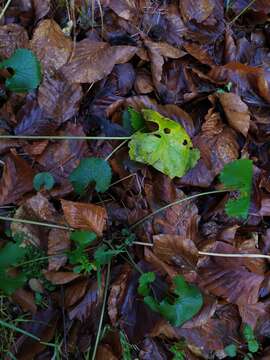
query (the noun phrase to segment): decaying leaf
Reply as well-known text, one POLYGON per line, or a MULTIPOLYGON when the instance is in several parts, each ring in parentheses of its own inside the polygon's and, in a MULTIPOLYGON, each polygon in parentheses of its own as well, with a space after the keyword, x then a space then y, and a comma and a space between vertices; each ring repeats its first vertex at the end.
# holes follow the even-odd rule
POLYGON ((62 67, 61 72, 70 83, 91 83, 102 79, 106 76, 111 73, 114 65, 124 63, 129 61, 137 51, 137 48, 132 46, 111 46, 107 43, 103 42, 97 42, 86 39, 77 44, 74 56, 69 63, 62 67))
POLYGON ((99 236, 101 236, 105 228, 106 223, 107 215, 106 209, 104 207, 92 204, 86 203, 73 202, 65 200, 61 200, 62 210, 63 208, 65 218, 70 226, 73 228, 80 229, 89 230, 95 232, 99 236))

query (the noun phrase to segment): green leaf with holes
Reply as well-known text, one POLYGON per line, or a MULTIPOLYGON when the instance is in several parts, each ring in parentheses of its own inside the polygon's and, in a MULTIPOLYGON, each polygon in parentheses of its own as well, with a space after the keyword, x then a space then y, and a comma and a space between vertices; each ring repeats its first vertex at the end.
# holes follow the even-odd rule
POLYGON ((122 117, 123 124, 124 128, 128 130, 130 132, 128 133, 133 133, 136 131, 140 130, 144 127, 145 123, 142 114, 139 112, 138 112, 131 107, 128 107, 128 108, 124 110, 122 117))
POLYGON ((52 174, 48 172, 42 172, 37 174, 36 174, 33 181, 33 185, 35 190, 38 191, 43 187, 47 190, 51 190, 53 187, 55 183, 55 182, 54 178, 52 174))
POLYGON ((79 166, 70 174, 69 178, 74 188, 75 192, 81 195, 84 193, 87 187, 90 183, 95 182, 95 188, 97 192, 105 192, 109 187, 111 182, 112 172, 110 166, 107 161, 103 159, 94 157, 86 158, 81 160, 79 166))
POLYGON ((11 57, 5 60, 0 63, 0 69, 11 69, 14 73, 11 77, 7 79, 5 84, 8 90, 15 92, 20 93, 28 92, 37 88, 41 81, 41 66, 39 61, 35 55, 31 50, 25 49, 17 49, 11 57))
POLYGON ((176 122, 163 116, 157 112, 146 108, 142 113, 146 121, 154 123, 158 126, 158 130, 150 133, 140 132, 136 132, 129 143, 129 154, 131 159, 140 162, 151 165, 158 170, 167 175, 171 178, 184 176, 189 170, 195 166, 200 156, 200 153, 198 149, 194 149, 191 139, 183 127, 176 122))

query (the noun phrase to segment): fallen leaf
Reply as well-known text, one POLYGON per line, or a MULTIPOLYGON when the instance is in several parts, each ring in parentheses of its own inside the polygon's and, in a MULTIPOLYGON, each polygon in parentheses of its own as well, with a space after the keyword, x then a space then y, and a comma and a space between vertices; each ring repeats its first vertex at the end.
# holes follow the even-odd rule
POLYGON ((88 203, 82 203, 69 201, 65 200, 61 200, 61 203, 65 218, 70 226, 73 228, 93 231, 99 236, 101 237, 106 225, 107 213, 104 207, 88 203))
POLYGON ((11 296, 12 300, 22 308, 24 312, 28 312, 29 311, 33 314, 35 314, 37 310, 37 305, 36 307, 35 301, 34 294, 30 291, 20 288, 21 289, 17 289, 11 296))
POLYGON ((249 325, 254 329, 256 326, 259 319, 263 318, 268 315, 267 306, 268 305, 262 302, 259 302, 255 304, 248 304, 238 305, 239 312, 242 319, 242 322, 249 325))
POLYGON ((48 270, 51 271, 56 271, 66 264, 67 258, 66 251, 70 250, 71 244, 69 236, 70 236, 69 232, 64 230, 58 229, 52 229, 49 234, 48 243, 48 251, 49 261, 48 270), (57 256, 52 256, 55 255, 57 256))
POLYGON ((14 53, 16 49, 21 48, 28 48, 29 44, 28 34, 27 33, 25 29, 21 26, 17 24, 7 24, 9 25, 0 26, 0 57, 3 58, 8 58, 14 53))
POLYGON ((200 3, 196 2, 196 0, 185 0, 181 1, 180 6, 181 13, 185 21, 189 21, 194 20, 199 23, 205 21, 212 13, 215 7, 216 0, 204 0, 200 1, 200 3))
POLYGON ((156 256, 160 259, 164 261, 179 267, 184 268, 195 268, 198 258, 198 252, 196 247, 193 241, 183 236, 173 235, 160 234, 153 236, 153 241, 154 245, 153 250, 156 256))
MULTIPOLYGON (((240 305, 255 304, 258 302, 260 288, 265 277, 249 271, 243 266, 243 261, 239 258, 236 262, 235 259, 210 257, 207 257, 202 259, 200 264, 198 265, 198 269, 201 280, 199 285, 204 289, 216 296, 219 296, 226 299, 228 302, 240 305)), ((215 246, 210 250, 213 252, 226 253, 236 253, 235 249, 230 245, 220 242, 216 242, 215 246)))
POLYGON ((162 70, 164 63, 164 57, 173 58, 173 59, 177 59, 186 55, 186 53, 177 48, 176 48, 171 45, 167 43, 159 43, 153 42, 145 38, 144 43, 148 51, 151 63, 151 70, 154 83, 156 87, 160 83, 162 76, 162 70))
POLYGON ((33 37, 30 44, 31 48, 36 54, 41 63, 44 72, 53 73, 65 64, 68 60, 70 56, 72 48, 72 41, 64 35, 60 27, 54 20, 50 19, 46 19, 39 23, 38 27, 35 29, 33 37))
POLYGON ((129 278, 131 274, 131 268, 128 266, 124 266, 121 270, 121 272, 116 280, 111 286, 110 295, 109 293, 108 302, 108 313, 112 324, 114 327, 117 323, 119 316, 119 309, 124 299, 125 294, 128 283, 129 278))
POLYGON ((3 205, 15 203, 20 200, 23 195, 33 190, 33 184, 34 171, 28 163, 19 156, 14 153, 10 153, 5 160, 5 164, 2 176, 0 180, 0 205, 3 205))
POLYGON ((87 290, 88 284, 88 279, 83 278, 75 281, 65 288, 64 300, 64 304, 65 308, 71 307, 80 301, 85 294, 87 290))
POLYGON ((67 272, 61 271, 63 272, 57 271, 45 271, 44 274, 45 278, 53 284, 56 285, 61 285, 66 284, 76 279, 82 275, 71 272, 67 272))
POLYGON ((110 360, 115 360, 120 359, 114 355, 110 346, 108 345, 100 345, 98 348, 96 356, 96 360, 105 360, 103 359, 110 360))
POLYGON ((192 169, 183 177, 179 181, 179 183, 192 186, 207 187, 211 184, 214 179, 222 170, 225 164, 229 163, 238 158, 238 153, 239 147, 235 132, 222 124, 219 113, 215 113, 211 108, 205 118, 201 133, 194 137, 193 140, 194 147, 197 147, 200 151, 201 157, 196 166, 192 169))
POLYGON ((132 0, 127 1, 123 0, 103 0, 102 2, 105 6, 109 6, 118 16, 126 20, 130 20, 134 18, 134 14, 136 17, 136 11, 137 13, 138 9, 136 6, 136 1, 132 0))
POLYGON ((35 18, 36 22, 40 20, 46 16, 49 12, 51 8, 51 0, 34 0, 33 2, 35 13, 35 18))
POLYGON ((85 39, 77 44, 74 56, 70 62, 61 68, 61 72, 70 83, 91 83, 102 79, 110 74, 115 64, 119 64, 127 62, 131 59, 138 49, 132 46, 111 46, 107 43, 103 42, 96 42, 88 39, 85 39))
POLYGON ((241 99, 237 94, 229 93, 225 93, 217 95, 220 101, 226 115, 228 121, 231 127, 240 132, 245 136, 247 136, 250 124, 250 114, 247 106, 241 99))
POLYGON ((54 119, 56 118, 58 123, 62 123, 68 120, 74 116, 78 112, 80 101, 83 95, 81 87, 79 84, 71 84, 67 82, 58 75, 53 76, 47 75, 39 88, 38 99, 39 106, 45 111, 46 116, 54 119))
POLYGON ((99 312, 103 296, 104 284, 104 277, 102 277, 102 285, 100 290, 96 281, 92 282, 90 286, 88 291, 81 302, 74 307, 69 313, 69 318, 72 320, 77 319, 83 322, 87 321, 89 325, 95 329, 97 329, 98 325, 98 321, 100 314, 99 312))

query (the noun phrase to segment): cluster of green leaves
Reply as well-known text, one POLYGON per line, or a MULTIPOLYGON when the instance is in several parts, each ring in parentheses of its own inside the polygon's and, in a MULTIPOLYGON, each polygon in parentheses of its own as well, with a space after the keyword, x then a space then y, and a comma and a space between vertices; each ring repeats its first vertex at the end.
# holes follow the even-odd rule
MULTIPOLYGON (((248 360, 253 359, 253 354, 258 352, 260 346, 254 334, 254 332, 251 326, 247 324, 246 323, 243 329, 243 337, 245 340, 249 351, 245 356, 243 360, 248 360)), ((237 356, 238 347, 234 344, 230 344, 224 348, 224 351, 228 357, 233 358, 237 356)))
POLYGON ((74 266, 73 271, 77 273, 81 273, 90 274, 93 270, 97 272, 98 283, 101 284, 101 271, 102 267, 106 265, 116 256, 126 251, 126 246, 130 245, 134 239, 134 235, 129 233, 121 232, 126 238, 124 242, 120 245, 117 245, 110 248, 109 245, 105 244, 104 243, 97 247, 93 254, 93 258, 91 261, 87 253, 87 247, 92 244, 95 239, 97 238, 95 233, 87 231, 78 231, 80 230, 71 232, 71 239, 75 244, 75 248, 68 253, 69 262, 74 266))
POLYGON ((178 123, 170 119, 163 116, 157 112, 149 109, 144 109, 142 112, 144 119, 148 122, 154 123, 158 126, 157 130, 150 133, 139 131, 132 135, 132 139, 129 143, 129 155, 131 159, 140 162, 151 165, 158 170, 172 178, 177 177, 181 177, 187 173, 187 171, 195 166, 200 156, 200 153, 198 149, 194 149, 191 139, 183 127, 178 123))
POLYGON ((14 92, 21 93, 28 92, 37 88, 41 81, 41 66, 39 61, 35 55, 32 51, 28 49, 23 49, 21 48, 16 50, 10 58, 3 60, 0 64, 0 69, 11 69, 13 73, 12 76, 7 79, 5 84, 7 89, 14 92))
POLYGON ((186 282, 183 276, 178 275, 174 277, 173 281, 174 287, 173 294, 174 292, 174 297, 173 301, 169 296, 165 298, 159 303, 153 295, 151 288, 151 284, 155 281, 156 277, 155 273, 151 272, 147 272, 140 276, 139 281, 138 293, 144 297, 144 301, 151 309, 153 311, 157 312, 167 320, 174 326, 180 326, 199 312, 203 304, 203 298, 201 292, 195 285, 191 285, 186 282))
POLYGON ((225 165, 223 170, 220 175, 220 180, 227 189, 233 191, 237 191, 239 194, 237 199, 231 199, 227 202, 225 206, 225 210, 228 215, 232 217, 237 217, 245 219, 247 218, 250 204, 252 185, 253 168, 253 164, 251 160, 247 159, 239 159, 225 165))

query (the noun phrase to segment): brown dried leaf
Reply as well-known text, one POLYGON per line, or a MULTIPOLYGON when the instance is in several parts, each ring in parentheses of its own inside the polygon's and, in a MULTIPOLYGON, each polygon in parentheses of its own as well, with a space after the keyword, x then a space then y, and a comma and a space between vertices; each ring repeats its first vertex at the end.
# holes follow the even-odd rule
POLYGON ((183 17, 185 21, 189 21, 194 20, 200 23, 206 20, 212 13, 215 7, 215 0, 202 0, 198 2, 199 1, 193 0, 182 0, 180 3, 180 10, 183 17))
POLYGON ((257 323, 258 319, 262 318, 268 315, 267 310, 267 304, 261 303, 263 302, 259 302, 255 304, 248 304, 238 305, 239 312, 242 319, 242 322, 248 324, 254 328, 255 328, 257 323))
POLYGON ((24 194, 29 192, 33 190, 33 183, 34 171, 28 163, 19 156, 14 153, 10 153, 5 159, 5 164, 2 176, 0 182, 0 205, 3 205, 15 203, 20 200, 24 194))
POLYGON ((60 27, 53 19, 47 19, 39 23, 38 27, 35 29, 33 37, 31 41, 31 48, 36 54, 38 58, 41 62, 44 72, 53 73, 67 62, 70 56, 72 49, 72 41, 64 35, 60 27))
POLYGON ((112 325, 115 326, 118 320, 119 314, 119 309, 120 305, 123 302, 126 290, 128 284, 127 283, 129 278, 131 274, 131 270, 130 266, 126 265, 122 269, 120 274, 114 283, 112 284, 110 293, 108 299, 108 312, 112 325))
MULTIPOLYGON (((236 260, 235 259, 225 258, 207 257, 202 260, 198 267, 198 271, 201 278, 200 286, 209 292, 216 296, 220 296, 224 298, 229 302, 241 305, 252 304, 256 304, 258 300, 260 287, 265 277, 249 271, 243 266, 243 260, 240 258, 236 260)), ((227 253, 235 253, 236 251, 234 247, 225 243, 220 242, 216 242, 214 247, 210 252, 227 253)))
POLYGON ((71 201, 61 200, 62 210, 63 208, 65 218, 69 225, 73 228, 83 229, 93 231, 99 236, 102 236, 106 223, 107 217, 107 213, 104 207, 93 204, 73 202, 71 201))
POLYGON ((132 0, 104 0, 102 1, 103 5, 110 7, 118 16, 126 20, 133 20, 135 15, 138 10, 138 7, 136 7, 136 1, 132 0))
POLYGON ((110 346, 108 345, 100 345, 98 348, 96 358, 96 360, 118 360, 119 358, 114 355, 112 350, 110 346))
POLYGON ((198 252, 196 247, 193 241, 189 239, 184 236, 172 235, 161 234, 153 236, 153 241, 154 245, 153 250, 156 256, 162 260, 171 264, 178 266, 182 268, 193 268, 196 266, 198 258, 198 252))
POLYGON ((231 127, 240 132, 245 136, 247 136, 250 124, 250 116, 248 107, 241 99, 237 94, 231 93, 225 93, 217 95, 220 101, 226 115, 228 121, 231 127))
POLYGON ((33 3, 34 3, 35 17, 36 22, 37 22, 41 19, 47 15, 50 10, 51 2, 51 0, 34 0, 33 3))
POLYGON ((13 301, 21 307, 24 312, 28 312, 29 310, 32 314, 36 313, 37 309, 35 302, 34 294, 31 292, 21 288, 22 289, 17 289, 12 295, 11 297, 13 301))
POLYGON ((138 71, 134 85, 134 88, 138 95, 139 94, 146 94, 152 92, 154 89, 152 79, 150 73, 147 72, 142 70, 143 71, 138 71))
POLYGON ((115 64, 120 64, 128 62, 136 52, 138 48, 131 46, 111 46, 107 43, 103 42, 96 42, 88 39, 85 39, 77 44, 74 56, 70 62, 61 68, 61 72, 70 83, 91 83, 102 79, 110 74, 115 64))
POLYGON ((29 43, 28 35, 25 29, 21 26, 17 24, 7 24, 9 25, 0 26, 0 58, 7 58, 11 56, 17 48, 27 48, 29 43))
POLYGON ((70 236, 69 232, 64 230, 58 229, 52 229, 49 234, 48 243, 48 251, 49 261, 48 270, 51 271, 56 271, 66 264, 67 258, 66 252, 71 249, 70 248, 71 244, 70 240, 70 236), (57 256, 52 256, 52 255, 56 255, 57 256))
POLYGON ((167 360, 168 358, 166 355, 165 351, 162 349, 158 342, 153 339, 149 338, 147 338, 143 341, 142 346, 139 355, 139 359, 142 360, 149 360, 153 359, 158 360, 167 360))
POLYGON ((179 183, 192 186, 208 187, 214 179, 221 171, 223 169, 224 165, 238 158, 238 153, 239 147, 235 132, 222 124, 219 113, 215 113, 213 109, 210 109, 206 117, 206 120, 202 127, 202 132, 193 139, 194 148, 195 146, 200 150, 201 158, 195 167, 179 180, 179 183))
POLYGON ((88 283, 88 279, 83 278, 76 280, 76 281, 65 288, 64 300, 64 304, 65 308, 67 308, 76 304, 85 294, 87 289, 88 283))
MULTIPOLYGON (((30 198, 24 202, 22 206, 17 209, 14 217, 17 218, 27 219, 37 221, 54 223, 59 224, 63 223, 63 219, 56 211, 53 206, 48 200, 47 198, 40 193, 30 198)), ((49 230, 49 228, 41 227, 34 225, 28 224, 24 224, 13 222, 11 225, 12 233, 21 233, 25 235, 25 239, 26 243, 31 243, 44 249, 47 248, 47 241, 49 230)))
POLYGON ((151 69, 153 80, 156 87, 160 82, 162 77, 162 71, 164 63, 164 57, 175 59, 185 56, 187 54, 179 49, 178 49, 167 43, 160 42, 158 43, 146 39, 145 38, 144 43, 148 51, 151 63, 151 69))
POLYGON ((71 320, 76 319, 80 320, 82 322, 88 321, 88 323, 97 328, 98 326, 99 311, 101 304, 103 296, 104 284, 104 275, 102 278, 102 285, 100 290, 96 281, 92 282, 89 289, 87 293, 81 302, 72 309, 69 313, 69 317, 71 320))
POLYGON ((81 87, 79 84, 71 84, 67 82, 59 76, 51 76, 47 75, 39 88, 38 99, 39 106, 44 110, 47 116, 53 118, 57 118, 58 122, 62 123, 73 117, 78 111, 80 101, 83 95, 81 87))
POLYGON ((56 285, 61 285, 66 284, 76 279, 82 275, 71 272, 65 272, 49 271, 45 271, 44 274, 45 278, 53 284, 56 285))

